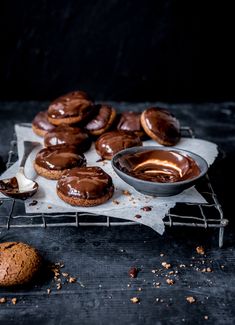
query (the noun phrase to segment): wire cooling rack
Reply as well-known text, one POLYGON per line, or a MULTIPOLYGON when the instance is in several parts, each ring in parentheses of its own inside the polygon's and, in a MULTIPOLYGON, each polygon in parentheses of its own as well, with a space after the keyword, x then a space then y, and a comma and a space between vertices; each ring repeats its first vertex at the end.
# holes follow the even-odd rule
MULTIPOLYGON (((50 227, 63 227, 67 226, 71 227, 88 226, 126 226, 139 225, 139 222, 128 221, 124 221, 120 219, 88 213, 51 213, 27 214, 25 213, 24 202, 9 198, 2 198, 0 201, 0 228, 22 228, 29 227, 34 228, 39 227, 43 228, 50 227)), ((219 232, 219 247, 223 247, 224 227, 228 224, 228 220, 224 218, 221 206, 214 191, 209 178, 207 174, 202 181, 196 186, 201 195, 206 199, 207 203, 179 203, 166 214, 163 220, 165 226, 172 227, 179 226, 205 228, 218 228, 219 232)), ((17 150, 17 143, 14 139, 10 144, 10 150, 8 155, 8 159, 6 167, 8 168, 18 159, 17 150)), ((194 138, 194 133, 192 129, 188 127, 182 127, 181 129, 182 135, 194 138)), ((25 126, 29 126, 29 124, 22 124, 25 126)))

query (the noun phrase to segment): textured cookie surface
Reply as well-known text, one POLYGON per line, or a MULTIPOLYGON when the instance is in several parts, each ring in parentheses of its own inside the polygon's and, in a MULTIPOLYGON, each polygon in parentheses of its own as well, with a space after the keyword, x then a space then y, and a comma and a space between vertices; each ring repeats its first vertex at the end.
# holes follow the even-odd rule
POLYGON ((37 250, 30 246, 24 243, 18 242, 5 242, 0 244, 0 286, 13 286, 25 284, 31 281, 35 276, 38 272, 42 264, 42 259, 40 255, 37 250))

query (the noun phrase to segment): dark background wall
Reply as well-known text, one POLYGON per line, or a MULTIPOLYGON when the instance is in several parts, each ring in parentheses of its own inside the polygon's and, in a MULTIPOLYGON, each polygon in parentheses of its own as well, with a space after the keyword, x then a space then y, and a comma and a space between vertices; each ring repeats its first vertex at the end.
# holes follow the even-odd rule
POLYGON ((235 99, 234 86, 230 81, 234 74, 234 22, 233 11, 225 1, 218 4, 209 1, 137 0, 63 0, 51 1, 47 0, 35 1, 30 0, 18 1, 3 0, 1 4, 1 24, 0 35, 1 39, 0 82, 0 100, 52 99, 72 89, 83 89, 98 99, 105 99, 135 101, 155 100, 174 101, 218 101, 235 99))

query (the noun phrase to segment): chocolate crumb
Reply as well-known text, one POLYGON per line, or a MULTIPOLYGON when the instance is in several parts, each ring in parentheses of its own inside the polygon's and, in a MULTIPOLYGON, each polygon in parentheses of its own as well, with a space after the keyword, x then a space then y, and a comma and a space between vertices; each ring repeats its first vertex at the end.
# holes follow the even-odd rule
POLYGON ((33 206, 37 205, 38 201, 37 200, 33 200, 30 204, 29 202, 29 206, 33 206))
POLYGON ((136 213, 135 218, 139 219, 143 217, 142 216, 138 214, 137 215, 136 213))
POLYGON ((196 248, 196 252, 201 255, 204 255, 205 254, 205 250, 203 246, 197 246, 196 248))
POLYGON ((17 298, 12 298, 11 301, 13 305, 16 305, 17 302, 17 298))
POLYGON ((113 199, 112 202, 117 205, 119 205, 121 203, 117 200, 113 199))
POLYGON ((152 207, 148 206, 145 206, 140 209, 146 212, 148 212, 152 210, 152 207))
POLYGON ((189 296, 187 297, 186 298, 187 302, 189 302, 191 304, 196 302, 196 299, 194 297, 190 296, 189 296))
POLYGON ((4 297, 3 297, 1 298, 0 299, 0 304, 6 303, 7 301, 8 300, 4 297))
POLYGON ((133 267, 129 269, 128 274, 131 278, 136 278, 138 274, 138 269, 135 267, 133 267))
POLYGON ((138 297, 134 297, 130 299, 131 302, 135 304, 140 302, 140 299, 138 297))

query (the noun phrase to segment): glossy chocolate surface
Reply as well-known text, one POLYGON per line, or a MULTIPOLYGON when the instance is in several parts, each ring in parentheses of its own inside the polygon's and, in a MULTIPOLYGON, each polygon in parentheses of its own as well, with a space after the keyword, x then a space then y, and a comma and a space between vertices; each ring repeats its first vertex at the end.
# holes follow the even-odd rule
POLYGON ((50 123, 49 124, 47 112, 42 111, 38 113, 33 120, 32 123, 36 128, 46 131, 50 131, 54 129, 56 127, 50 123))
POLYGON ((136 178, 147 181, 165 183, 169 183, 178 182, 194 178, 200 174, 200 170, 198 166, 194 160, 190 157, 173 150, 171 151, 165 151, 160 149, 158 150, 153 150, 140 152, 129 154, 124 155, 118 159, 117 164, 122 171, 136 178))
POLYGON ((122 113, 118 124, 117 127, 118 130, 121 130, 133 132, 143 132, 143 130, 140 121, 140 115, 142 114, 135 112, 125 112, 123 113, 122 113))
POLYGON ((86 165, 86 161, 85 156, 81 153, 79 151, 77 147, 75 146, 61 145, 57 145, 59 146, 53 146, 45 148, 39 151, 37 155, 35 160, 36 164, 44 168, 51 170, 60 170, 69 169, 75 167, 81 167, 86 165))
POLYGON ((74 91, 60 97, 53 101, 50 105, 48 109, 48 116, 54 119, 60 119, 72 117, 78 117, 78 115, 82 119, 86 118, 92 111, 92 107, 93 103, 92 101, 85 92, 81 91, 74 91))
POLYGON ((137 146, 141 146, 142 144, 140 138, 133 133, 132 133, 125 131, 112 131, 105 133, 101 136, 99 138, 96 142, 95 146, 97 151, 101 157, 108 157, 111 159, 113 155, 122 150, 131 147, 137 146))
POLYGON ((112 112, 112 107, 107 105, 95 105, 94 107, 94 111, 95 109, 97 113, 91 121, 86 125, 86 129, 89 131, 94 131, 102 129, 106 127, 110 120, 112 112))
POLYGON ((38 184, 35 182, 34 181, 34 186, 29 190, 28 188, 24 189, 20 189, 16 176, 11 178, 2 180, 0 180, 0 192, 9 197, 16 199, 24 200, 34 195, 36 192, 38 188, 38 184))
POLYGON ((80 151, 80 152, 84 152, 90 148, 91 142, 91 141, 87 133, 80 128, 76 127, 73 127, 65 125, 60 125, 55 129, 50 132, 47 133, 44 138, 44 142, 45 146, 52 146, 62 144, 72 145, 76 145, 80 151))
POLYGON ((168 143, 168 145, 173 145, 177 143, 179 141, 180 137, 180 125, 179 121, 175 118, 175 116, 168 111, 164 109, 152 107, 146 110, 145 109, 144 116, 145 122, 149 130, 152 132, 160 139, 164 142, 168 143))
POLYGON ((78 168, 76 167, 64 173, 60 180, 58 181, 57 186, 58 190, 65 195, 72 197, 86 199, 95 199, 107 194, 113 187, 112 178, 99 167, 84 167, 78 168))

